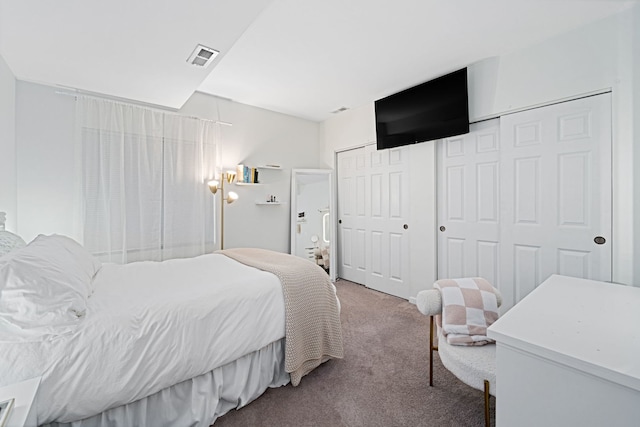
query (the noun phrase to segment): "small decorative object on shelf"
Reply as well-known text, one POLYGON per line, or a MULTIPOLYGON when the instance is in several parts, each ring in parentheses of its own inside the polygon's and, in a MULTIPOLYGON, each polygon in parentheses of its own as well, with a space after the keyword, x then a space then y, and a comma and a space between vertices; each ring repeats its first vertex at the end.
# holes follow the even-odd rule
POLYGON ((266 197, 266 201, 256 201, 256 204, 261 205, 280 205, 281 203, 277 198, 275 195, 269 195, 266 197))

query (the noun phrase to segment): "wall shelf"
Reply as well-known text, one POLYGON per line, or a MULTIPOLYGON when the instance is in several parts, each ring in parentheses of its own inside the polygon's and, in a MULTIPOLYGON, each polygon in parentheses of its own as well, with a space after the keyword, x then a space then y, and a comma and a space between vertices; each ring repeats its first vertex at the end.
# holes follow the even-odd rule
MULTIPOLYGON (((239 168, 236 174, 237 179, 234 183, 237 185, 258 185, 262 184, 261 179, 258 179, 258 182, 248 182, 238 181, 242 178, 243 174, 239 168)), ((276 165, 263 165, 259 166, 252 167, 256 170, 284 170, 280 166, 276 165)), ((243 168, 246 166, 242 165, 238 165, 237 169, 238 168, 242 167, 243 168)))
POLYGON ((272 202, 260 201, 256 201, 255 204, 258 205, 280 205, 285 203, 283 202, 278 201, 276 202, 272 202))

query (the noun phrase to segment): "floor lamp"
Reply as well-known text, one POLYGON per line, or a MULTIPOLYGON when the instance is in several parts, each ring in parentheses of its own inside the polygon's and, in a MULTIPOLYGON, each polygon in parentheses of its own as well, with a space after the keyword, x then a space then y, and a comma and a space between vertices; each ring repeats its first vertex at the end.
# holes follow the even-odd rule
POLYGON ((211 192, 215 195, 220 188, 222 199, 220 215, 221 232, 220 233, 220 250, 224 249, 224 206, 225 202, 230 204, 238 199, 238 194, 230 190, 225 197, 224 188, 224 181, 226 180, 229 184, 233 182, 237 173, 229 171, 230 172, 222 173, 221 181, 212 180, 207 183, 211 192))

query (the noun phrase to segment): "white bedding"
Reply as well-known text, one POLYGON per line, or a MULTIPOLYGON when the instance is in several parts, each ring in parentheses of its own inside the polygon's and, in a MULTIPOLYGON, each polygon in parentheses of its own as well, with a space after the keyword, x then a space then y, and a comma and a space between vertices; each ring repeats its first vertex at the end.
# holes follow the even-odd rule
POLYGON ((284 302, 280 283, 276 276, 244 265, 218 254, 209 254, 194 258, 170 260, 162 263, 144 262, 121 265, 104 264, 93 281, 95 291, 87 300, 87 311, 75 331, 36 342, 0 343, 0 386, 36 376, 43 375, 38 397, 38 423, 43 424, 54 420, 65 422, 81 419, 144 397, 184 380, 203 374, 284 337, 285 329, 284 302))

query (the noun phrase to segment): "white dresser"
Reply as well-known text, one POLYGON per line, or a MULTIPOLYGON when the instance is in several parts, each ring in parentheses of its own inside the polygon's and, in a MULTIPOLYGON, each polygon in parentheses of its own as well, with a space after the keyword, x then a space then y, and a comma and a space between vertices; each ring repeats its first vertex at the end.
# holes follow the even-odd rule
POLYGON ((496 356, 496 423, 497 427, 528 426, 616 426, 640 426, 640 288, 561 276, 553 275, 516 305, 489 328, 488 335, 497 341, 496 356))

